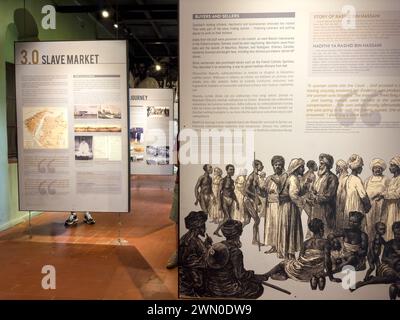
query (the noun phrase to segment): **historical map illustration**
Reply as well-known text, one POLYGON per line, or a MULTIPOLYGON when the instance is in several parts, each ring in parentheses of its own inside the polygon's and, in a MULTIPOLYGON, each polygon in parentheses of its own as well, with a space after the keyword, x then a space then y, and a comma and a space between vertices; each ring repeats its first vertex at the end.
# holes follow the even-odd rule
POLYGON ((23 134, 24 144, 24 148, 29 149, 64 149, 68 148, 68 136, 67 113, 65 108, 43 107, 27 107, 23 109, 24 136, 23 134))

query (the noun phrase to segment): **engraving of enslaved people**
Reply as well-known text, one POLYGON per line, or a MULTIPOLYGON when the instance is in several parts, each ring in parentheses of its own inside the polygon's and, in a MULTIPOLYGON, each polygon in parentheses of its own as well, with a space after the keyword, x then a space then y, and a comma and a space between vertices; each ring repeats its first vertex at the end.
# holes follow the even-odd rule
POLYGON ((342 231, 338 231, 329 235, 328 238, 332 242, 336 240, 340 243, 340 250, 337 258, 341 260, 333 271, 335 273, 341 271, 344 266, 349 265, 354 267, 356 271, 366 270, 366 260, 368 249, 368 235, 361 230, 361 225, 364 218, 364 214, 355 211, 350 213, 349 216, 348 228, 346 228, 342 231))
POLYGON ((365 188, 368 195, 371 201, 371 208, 366 217, 366 231, 370 239, 373 239, 375 235, 375 225, 377 222, 381 222, 385 223, 387 219, 384 215, 383 204, 385 200, 381 196, 388 186, 390 180, 382 174, 386 169, 386 165, 385 161, 381 159, 376 158, 371 161, 370 167, 372 171, 372 176, 366 179, 365 184, 365 188))
POLYGON ((204 174, 199 177, 194 190, 196 202, 195 203, 196 207, 199 203, 201 208, 203 212, 209 213, 211 201, 212 199, 212 179, 209 174, 211 174, 213 169, 211 165, 207 164, 203 166, 204 174))
MULTIPOLYGON (((207 223, 207 212, 202 211, 205 215, 200 230, 195 231, 195 236, 188 237, 189 231, 185 236, 196 244, 188 247, 186 239, 184 246, 190 254, 181 256, 192 258, 182 260, 182 266, 185 271, 181 293, 192 296, 211 297, 258 298, 260 286, 273 286, 269 280, 303 281, 297 284, 300 288, 311 287, 311 289, 330 290, 334 282, 340 282, 333 276, 342 271, 354 270, 352 289, 357 289, 374 284, 388 285, 390 299, 398 298, 400 289, 400 156, 392 157, 386 168, 385 160, 374 156, 369 159, 370 172, 362 172, 364 162, 361 156, 353 154, 348 161, 340 160, 336 161, 336 175, 332 171, 334 157, 326 153, 318 155, 319 165, 315 173, 313 162, 309 161, 309 176, 314 178, 304 178, 305 161, 300 158, 292 159, 285 172, 285 160, 283 156, 273 156, 271 160, 272 167, 264 168, 260 159, 252 162, 253 171, 247 176, 243 167, 236 176, 234 165, 227 165, 225 177, 217 166, 210 178, 211 165, 204 165, 204 173, 199 179, 201 185, 203 177, 209 177, 211 181, 210 210, 207 223), (241 253, 241 276, 246 283, 238 280, 236 272, 238 264, 234 263, 227 269, 230 257, 229 249, 225 242, 229 240, 223 230, 224 226, 233 226, 240 222, 242 207, 244 216, 241 228, 236 247, 241 253), (213 228, 211 222, 220 221, 216 232, 210 234, 215 243, 220 230, 227 239, 211 247, 212 239, 205 235, 204 227, 213 228), (262 219, 264 228, 261 242, 266 245, 264 254, 252 246, 259 243, 258 224, 262 219), (251 269, 260 275, 255 275, 244 268, 243 264, 252 264, 251 269), (253 228, 244 228, 255 216, 253 228), (391 177, 384 175, 385 169, 391 172, 391 177), (308 230, 308 236, 304 240, 303 233, 308 230), (241 248, 239 240, 242 236, 244 242, 241 248), (187 261, 195 262, 192 267, 187 261), (232 284, 237 280, 239 284, 232 284)), ((361 290, 381 291, 382 287, 361 290)), ((279 287, 279 291, 288 293, 279 287)))
POLYGON ((370 243, 368 250, 367 258, 369 267, 365 276, 364 280, 368 280, 371 278, 371 274, 375 269, 375 268, 379 266, 381 262, 380 256, 381 256, 382 247, 386 244, 386 242, 383 237, 386 233, 386 225, 381 222, 377 222, 374 227, 375 231, 374 233, 374 237, 370 243))
POLYGON ((207 249, 212 244, 212 240, 207 236, 204 242, 199 236, 205 236, 205 232, 206 228, 205 223, 207 219, 207 214, 202 211, 191 211, 185 218, 185 226, 189 231, 180 238, 179 249, 179 286, 181 295, 194 296, 200 296, 204 294, 205 287, 204 282, 204 276, 206 264, 205 260, 207 249))
MULTIPOLYGON (((344 217, 345 223, 349 221, 349 213, 355 211, 360 212, 364 215, 370 211, 371 205, 370 200, 367 194, 363 183, 361 179, 358 175, 362 172, 364 163, 362 158, 359 155, 353 154, 348 161, 349 168, 351 169, 351 173, 347 179, 346 184, 346 200, 345 204, 344 217)), ((363 229, 365 229, 365 219, 363 222, 363 229)), ((347 227, 346 223, 344 227, 347 227)))
POLYGON ((364 286, 375 284, 392 284, 389 288, 389 295, 390 299, 396 299, 396 297, 400 297, 400 221, 393 223, 391 228, 394 235, 394 239, 392 239, 386 243, 385 243, 382 257, 382 261, 377 268, 375 277, 371 277, 360 282, 356 283, 355 288, 349 290, 354 291, 364 286))
POLYGON ((243 254, 240 249, 241 245, 240 238, 243 229, 241 221, 231 220, 225 222, 222 226, 221 230, 226 240, 213 245, 211 249, 208 253, 207 264, 207 295, 213 297, 227 297, 256 299, 262 295, 264 290, 262 282, 266 278, 261 275, 256 275, 253 271, 244 269, 243 254))
POLYGON ((385 238, 388 240, 393 239, 394 234, 390 226, 395 222, 400 220, 400 154, 390 160, 390 164, 389 169, 393 176, 393 177, 390 181, 386 191, 382 195, 385 200, 385 214, 387 218, 387 226, 388 226, 385 238))
POLYGON ((309 196, 311 209, 311 219, 317 218, 323 221, 325 228, 325 236, 333 231, 335 226, 336 201, 336 197, 338 185, 338 178, 329 170, 333 167, 334 161, 332 156, 328 154, 320 154, 319 159, 320 163, 317 177, 311 188, 311 192, 309 196))
POLYGON ((210 220, 214 223, 218 223, 222 221, 223 217, 222 208, 221 210, 220 192, 222 176, 222 171, 219 167, 215 167, 212 179, 212 191, 213 197, 211 202, 209 216, 210 220))
POLYGON ((252 244, 258 244, 260 247, 260 242, 259 227, 260 219, 257 211, 259 205, 261 205, 261 202, 259 198, 259 192, 260 187, 259 182, 259 173, 264 169, 262 162, 259 160, 253 160, 253 172, 249 174, 247 179, 245 188, 244 207, 244 212, 245 214, 243 227, 250 223, 252 217, 254 221, 253 230, 253 235, 252 244))
POLYGON ((276 280, 285 280, 289 278, 297 281, 310 282, 311 289, 315 290, 317 287, 322 291, 325 287, 325 275, 327 275, 331 281, 340 282, 341 280, 333 277, 331 257, 331 249, 329 240, 323 238, 324 234, 324 224, 322 220, 314 217, 309 223, 308 226, 312 234, 311 238, 310 238, 304 242, 298 259, 284 260, 265 274, 266 278, 270 278, 276 280))
POLYGON ((346 200, 346 183, 348 176, 348 165, 346 161, 339 159, 336 163, 336 172, 338 179, 338 185, 336 197, 336 216, 335 227, 340 230, 344 229, 345 221, 345 216, 344 212, 346 200))
POLYGON ((223 236, 219 232, 225 222, 232 218, 234 207, 234 203, 236 203, 236 208, 239 209, 239 203, 236 197, 234 190, 235 188, 234 181, 232 178, 235 172, 234 165, 228 164, 225 169, 226 169, 226 176, 221 180, 220 193, 220 199, 221 207, 223 214, 223 218, 214 233, 214 235, 221 237, 223 236))
POLYGON ((287 179, 287 175, 284 171, 285 161, 283 157, 279 155, 274 155, 271 160, 271 164, 273 168, 274 174, 267 177, 266 184, 267 201, 266 208, 265 218, 264 237, 264 242, 266 246, 270 246, 269 250, 265 251, 265 253, 276 253, 277 251, 278 233, 277 235, 278 228, 279 206, 279 195, 281 192, 286 179, 287 179))
POLYGON ((303 242, 303 233, 301 221, 301 210, 303 209, 305 200, 301 197, 299 176, 302 176, 304 172, 304 160, 300 158, 291 159, 287 172, 288 176, 283 185, 281 193, 279 195, 278 229, 277 238, 277 249, 279 258, 291 259, 295 259, 295 253, 299 251, 303 242))

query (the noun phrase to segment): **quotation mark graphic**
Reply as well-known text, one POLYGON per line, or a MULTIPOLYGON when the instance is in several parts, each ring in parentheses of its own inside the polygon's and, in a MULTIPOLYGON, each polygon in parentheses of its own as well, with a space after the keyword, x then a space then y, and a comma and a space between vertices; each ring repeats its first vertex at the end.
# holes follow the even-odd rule
POLYGON ((55 173, 56 171, 54 167, 52 165, 55 160, 53 159, 50 160, 46 159, 42 159, 38 164, 38 171, 41 173, 55 173))
POLYGON ((41 195, 45 195, 47 194, 52 195, 56 194, 56 189, 55 189, 51 186, 57 181, 55 180, 43 180, 39 185, 39 192, 41 195), (48 182, 49 181, 51 182, 48 182))
MULTIPOLYGON (((358 90, 354 90, 344 95, 337 102, 334 112, 336 118, 340 124, 346 127, 351 127, 356 123, 358 115, 353 111, 357 111, 354 109, 346 109, 345 102, 352 97, 358 94, 358 90)), ((380 112, 376 111, 372 111, 369 105, 375 98, 382 95, 382 91, 375 91, 364 98, 359 108, 359 115, 361 120, 366 126, 371 127, 377 126, 381 123, 382 119, 380 112)))

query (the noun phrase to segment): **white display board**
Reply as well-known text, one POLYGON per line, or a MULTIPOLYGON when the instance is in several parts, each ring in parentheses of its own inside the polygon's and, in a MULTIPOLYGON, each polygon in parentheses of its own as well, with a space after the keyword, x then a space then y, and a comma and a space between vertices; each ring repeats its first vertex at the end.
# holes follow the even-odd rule
POLYGON ((173 89, 138 89, 129 89, 130 103, 130 144, 131 174, 169 175, 173 174, 173 93, 173 89))
POLYGON ((21 210, 67 211, 129 212, 130 202, 128 138, 127 42, 119 41, 15 42, 16 86, 18 137, 19 205, 21 210))
MULTIPOLYGON (((372 175, 369 163, 375 158, 382 158, 389 168, 389 161, 400 154, 398 139, 400 135, 400 35, 397 31, 400 27, 400 2, 355 0, 350 2, 337 1, 225 0, 183 0, 179 6, 180 49, 180 129, 192 128, 198 135, 185 132, 180 143, 180 164, 180 236, 187 232, 184 219, 192 210, 200 210, 200 202, 196 207, 194 191, 197 180, 204 174, 203 164, 221 168, 225 178, 225 166, 231 162, 235 167, 234 181, 245 168, 248 176, 252 171, 253 156, 262 161, 266 177, 274 174, 270 161, 274 155, 284 156, 286 170, 292 158, 314 160, 319 166, 319 154, 324 153, 332 155, 335 161, 342 159, 347 162, 352 154, 360 155, 364 161, 363 171, 360 175, 363 182, 372 175), (254 138, 250 144, 250 149, 231 151, 217 159, 208 157, 215 149, 210 138, 211 146, 204 148, 204 141, 199 138, 201 129, 228 130, 227 137, 233 129, 249 131, 254 129, 254 138), (244 152, 245 156, 235 158, 236 154, 244 152)), ((325 291, 311 290, 309 282, 290 280, 279 282, 269 279, 270 283, 280 286, 292 292, 290 296, 267 287, 260 299, 388 299, 388 285, 365 286, 352 294, 345 285, 327 280, 325 291)), ((252 220, 244 229, 241 239, 245 267, 261 275, 283 261, 275 254, 263 254, 268 247, 258 247, 252 244, 253 224, 252 220)), ((213 223, 212 212, 206 224, 207 233, 216 243, 225 239, 213 235, 218 225, 213 223)), ((264 217, 258 212, 261 219, 259 227, 261 243, 263 243, 266 226, 264 217)), ((307 232, 307 214, 302 210, 301 219, 304 236, 307 232)), ((362 280, 366 270, 357 272, 356 278, 344 281, 362 280)), ((221 140, 221 145, 233 144, 232 140, 221 140)), ((388 169, 383 174, 389 178, 393 176, 388 169)), ((210 202, 214 214, 217 203, 210 202)), ((337 274, 341 279, 345 274, 337 274)), ((335 174, 335 163, 332 170, 335 174)))

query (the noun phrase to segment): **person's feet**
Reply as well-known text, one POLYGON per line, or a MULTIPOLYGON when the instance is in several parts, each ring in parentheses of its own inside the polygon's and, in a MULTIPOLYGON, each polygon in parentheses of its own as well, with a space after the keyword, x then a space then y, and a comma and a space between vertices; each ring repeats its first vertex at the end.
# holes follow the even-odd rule
POLYGON ((178 265, 178 255, 176 250, 170 257, 167 263, 166 268, 168 269, 172 269, 177 267, 178 265))
POLYGON ((68 218, 65 222, 65 224, 64 222, 65 227, 69 227, 75 225, 77 225, 78 221, 78 218, 75 212, 72 212, 68 218))
POLYGON ((90 212, 86 211, 88 212, 85 212, 84 222, 89 225, 91 225, 95 224, 95 221, 91 215, 90 212))
POLYGON ((325 277, 319 277, 318 280, 318 286, 319 290, 322 290, 320 291, 324 290, 326 283, 326 281, 325 277))
POLYGON ((368 281, 372 279, 373 277, 373 275, 369 275, 365 277, 364 280, 364 281, 368 281))
POLYGON ((288 279, 288 275, 287 277, 286 273, 280 272, 278 272, 273 274, 269 277, 273 280, 282 281, 284 281, 288 279))
POLYGON ((359 281, 355 284, 356 285, 349 288, 350 292, 354 292, 355 290, 359 288, 360 284, 362 284, 362 281, 359 281))
POLYGON ((310 285, 312 290, 316 290, 318 285, 318 280, 314 275, 310 280, 310 285))
POLYGON ((272 246, 270 249, 264 252, 266 254, 276 253, 277 252, 276 247, 272 246))

